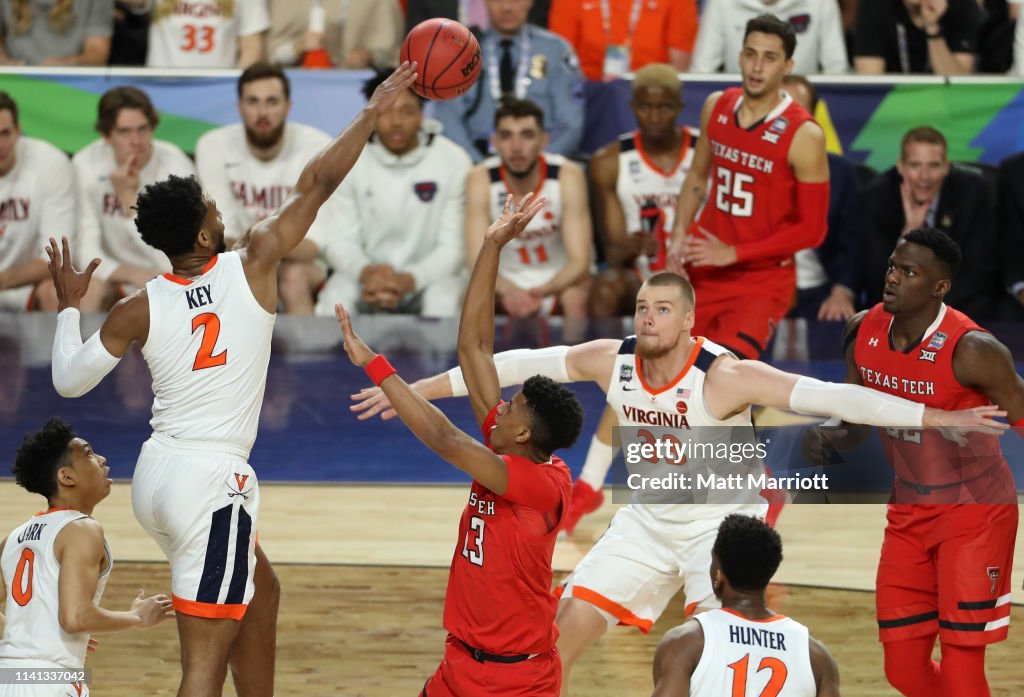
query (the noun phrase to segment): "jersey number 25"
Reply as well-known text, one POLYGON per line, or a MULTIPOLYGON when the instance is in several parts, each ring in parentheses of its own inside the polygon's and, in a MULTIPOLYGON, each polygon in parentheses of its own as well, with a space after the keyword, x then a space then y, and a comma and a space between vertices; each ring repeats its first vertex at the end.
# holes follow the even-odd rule
POLYGON ((751 187, 755 178, 749 174, 733 172, 725 167, 718 167, 716 173, 717 184, 715 202, 718 209, 731 215, 739 217, 751 217, 753 213, 754 195, 751 187))

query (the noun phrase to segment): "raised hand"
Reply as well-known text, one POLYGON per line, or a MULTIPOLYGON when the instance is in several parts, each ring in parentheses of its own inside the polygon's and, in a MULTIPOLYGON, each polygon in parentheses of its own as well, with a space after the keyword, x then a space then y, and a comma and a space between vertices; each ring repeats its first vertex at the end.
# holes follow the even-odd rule
POLYGON ((412 85, 417 76, 416 69, 418 63, 405 61, 401 64, 386 80, 377 87, 367 104, 367 108, 379 115, 392 107, 399 96, 412 85))
POLYGON ((55 239, 51 237, 46 249, 49 259, 48 266, 58 297, 60 311, 69 307, 79 308, 81 301, 88 289, 93 273, 101 260, 97 258, 92 260, 84 272, 78 272, 74 267, 67 237, 62 238, 62 246, 59 251, 55 239))
POLYGON ((495 220, 486 232, 485 239, 492 240, 503 246, 520 234, 545 204, 546 200, 543 196, 534 198, 532 193, 528 193, 517 204, 511 194, 507 196, 501 217, 495 220))
POLYGON ((730 265, 736 262, 737 256, 735 247, 725 243, 709 232, 702 230, 702 236, 688 236, 684 239, 683 254, 686 258, 687 262, 696 266, 713 266, 718 267, 730 265))
POLYGON ((350 317, 348 312, 342 304, 338 303, 335 307, 335 314, 342 332, 344 341, 344 350, 353 364, 362 367, 371 361, 376 355, 355 332, 352 326, 350 317))
POLYGON ((143 628, 151 627, 174 616, 171 598, 163 594, 146 597, 142 588, 133 600, 130 611, 140 618, 143 628))

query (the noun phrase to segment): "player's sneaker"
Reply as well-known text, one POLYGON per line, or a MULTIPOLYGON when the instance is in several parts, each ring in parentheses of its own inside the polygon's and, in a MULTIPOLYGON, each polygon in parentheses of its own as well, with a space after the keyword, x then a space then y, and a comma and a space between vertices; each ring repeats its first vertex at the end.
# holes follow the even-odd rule
POLYGON ((572 535, 575 527, 583 515, 596 511, 602 504, 605 498, 602 490, 595 490, 584 481, 577 479, 573 485, 569 510, 563 519, 563 530, 566 535, 572 535))

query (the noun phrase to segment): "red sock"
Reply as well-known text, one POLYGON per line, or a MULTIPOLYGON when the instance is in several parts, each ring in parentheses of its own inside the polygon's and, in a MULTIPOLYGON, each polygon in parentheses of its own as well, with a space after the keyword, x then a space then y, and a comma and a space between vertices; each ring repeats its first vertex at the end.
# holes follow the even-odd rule
POLYGON ((894 688, 907 697, 943 697, 939 664, 931 658, 936 636, 931 636, 884 643, 884 653, 885 673, 889 682, 894 688))
POLYGON ((941 678, 945 690, 943 694, 948 697, 991 697, 985 674, 985 646, 956 646, 942 643, 941 678))

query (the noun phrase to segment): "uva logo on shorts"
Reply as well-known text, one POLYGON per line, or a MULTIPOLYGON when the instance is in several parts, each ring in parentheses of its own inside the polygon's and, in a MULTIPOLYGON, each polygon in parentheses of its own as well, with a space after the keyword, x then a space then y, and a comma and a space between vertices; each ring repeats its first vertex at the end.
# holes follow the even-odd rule
POLYGON ((426 202, 430 202, 435 197, 438 188, 436 182, 419 182, 414 184, 414 191, 421 201, 426 202))
POLYGON ((245 487, 249 479, 250 475, 246 474, 234 473, 233 476, 235 486, 232 486, 232 480, 225 480, 230 492, 228 494, 229 499, 236 496, 240 496, 247 501, 252 490, 252 487, 246 489, 245 487))
POLYGON ((991 582, 990 594, 995 595, 997 592, 1000 575, 1000 567, 987 567, 986 571, 987 575, 991 582))

